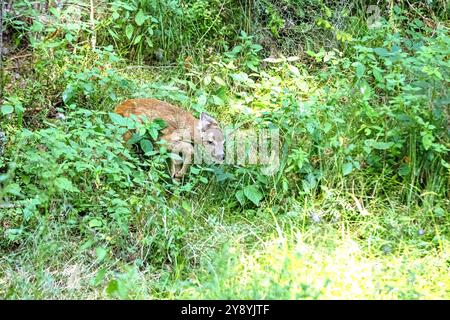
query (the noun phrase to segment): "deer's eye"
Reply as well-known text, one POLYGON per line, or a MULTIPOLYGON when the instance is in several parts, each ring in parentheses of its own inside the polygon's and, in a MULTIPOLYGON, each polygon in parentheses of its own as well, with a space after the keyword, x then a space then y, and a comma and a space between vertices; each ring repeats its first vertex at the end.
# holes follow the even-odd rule
POLYGON ((206 142, 210 145, 214 144, 214 142, 212 141, 208 141, 206 142))

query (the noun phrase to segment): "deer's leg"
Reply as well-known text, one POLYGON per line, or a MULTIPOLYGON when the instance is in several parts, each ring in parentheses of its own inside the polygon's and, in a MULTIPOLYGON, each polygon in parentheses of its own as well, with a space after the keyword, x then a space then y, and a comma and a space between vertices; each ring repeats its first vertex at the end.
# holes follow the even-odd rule
POLYGON ((178 179, 182 177, 186 174, 189 167, 192 162, 192 157, 194 153, 194 148, 190 143, 181 141, 173 144, 171 152, 180 155, 181 155, 182 160, 172 159, 172 170, 171 174, 173 178, 178 179))

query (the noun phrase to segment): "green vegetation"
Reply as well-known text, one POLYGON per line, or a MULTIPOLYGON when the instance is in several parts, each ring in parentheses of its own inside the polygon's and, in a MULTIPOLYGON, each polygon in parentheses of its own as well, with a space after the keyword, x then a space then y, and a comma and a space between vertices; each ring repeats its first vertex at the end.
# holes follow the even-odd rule
POLYGON ((0 173, 0 297, 8 299, 86 298, 153 299, 450 299, 450 117, 449 112, 450 44, 447 2, 443 0, 423 1, 387 1, 376 8, 362 0, 345 3, 323 0, 226 0, 40 1, 21 0, 4 3, 2 95, 0 105, 0 173), (121 136, 133 124, 111 113, 115 105, 131 97, 153 97, 181 106, 196 115, 205 110, 226 125, 243 123, 243 128, 280 128, 280 168, 273 176, 266 175, 260 165, 194 165, 181 183, 170 179, 167 161, 171 155, 153 139, 162 127, 156 122, 141 128, 148 138, 127 146, 121 136))

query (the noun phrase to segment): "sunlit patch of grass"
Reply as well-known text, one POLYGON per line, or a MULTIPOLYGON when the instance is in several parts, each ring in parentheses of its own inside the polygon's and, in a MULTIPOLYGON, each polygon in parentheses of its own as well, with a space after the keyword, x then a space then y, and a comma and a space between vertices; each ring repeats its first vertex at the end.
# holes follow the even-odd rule
POLYGON ((217 268, 210 272, 208 281, 203 282, 194 290, 186 290, 182 296, 187 297, 192 295, 205 298, 280 299, 298 299, 302 298, 313 299, 448 299, 450 295, 450 281, 448 274, 449 247, 447 242, 444 252, 429 252, 426 256, 418 255, 413 247, 409 248, 411 252, 407 255, 390 254, 383 256, 368 255, 361 245, 350 238, 341 239, 335 238, 335 248, 327 248, 320 245, 307 244, 303 239, 303 235, 298 232, 287 238, 274 237, 272 240, 262 243, 260 247, 250 253, 239 247, 229 247, 217 260, 217 268))

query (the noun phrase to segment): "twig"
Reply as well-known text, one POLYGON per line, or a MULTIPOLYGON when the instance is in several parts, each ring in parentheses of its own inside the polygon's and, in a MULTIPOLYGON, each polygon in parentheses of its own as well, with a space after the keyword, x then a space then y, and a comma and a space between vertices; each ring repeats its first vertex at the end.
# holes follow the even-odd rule
POLYGON ((25 54, 17 56, 13 56, 9 58, 9 60, 13 60, 21 58, 26 58, 24 57, 32 56, 32 54, 30 53, 26 54, 25 54))

